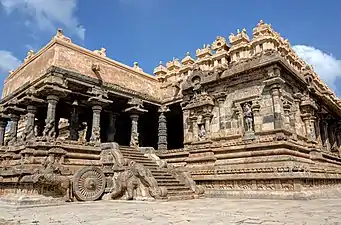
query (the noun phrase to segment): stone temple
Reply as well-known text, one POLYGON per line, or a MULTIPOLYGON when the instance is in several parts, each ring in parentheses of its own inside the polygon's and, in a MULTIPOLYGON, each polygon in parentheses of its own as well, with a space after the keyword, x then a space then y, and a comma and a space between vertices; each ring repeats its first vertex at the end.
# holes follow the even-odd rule
POLYGON ((2 95, 0 121, 0 198, 7 201, 40 200, 92 201, 103 199, 138 199, 142 200, 165 199, 190 199, 202 197, 229 197, 302 199, 341 196, 341 101, 320 79, 317 73, 293 51, 288 40, 281 37, 270 25, 260 21, 253 30, 253 37, 249 38, 244 28, 229 36, 229 44, 224 37, 218 36, 214 42, 196 50, 195 60, 188 52, 182 60, 175 58, 164 65, 160 63, 154 70, 154 75, 146 74, 136 63, 131 67, 108 58, 105 49, 91 51, 75 44, 59 30, 49 43, 36 53, 29 51, 22 65, 10 73, 5 81, 2 95))

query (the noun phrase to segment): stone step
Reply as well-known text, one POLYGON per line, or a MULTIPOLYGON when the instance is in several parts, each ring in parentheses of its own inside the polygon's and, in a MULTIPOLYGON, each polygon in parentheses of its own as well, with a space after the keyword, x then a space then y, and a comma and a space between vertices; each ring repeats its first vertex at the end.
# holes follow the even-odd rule
POLYGON ((145 154, 141 152, 138 149, 127 146, 120 146, 120 150, 124 158, 128 159, 133 160, 138 163, 142 164, 148 169, 149 169, 156 180, 159 186, 167 188, 168 192, 168 200, 175 200, 194 199, 196 195, 190 188, 185 185, 187 184, 182 183, 178 180, 172 174, 165 170, 160 169, 158 165, 151 159, 143 155, 145 154))
POLYGON ((169 196, 168 199, 170 201, 185 200, 197 199, 199 197, 194 196, 196 195, 190 194, 192 195, 187 194, 185 195, 181 195, 169 196))
POLYGON ((172 191, 168 190, 168 196, 179 196, 183 195, 181 196, 186 195, 194 195, 193 191, 189 190, 187 191, 183 190, 185 191, 172 191))
POLYGON ((175 191, 188 191, 192 192, 193 191, 189 189, 191 188, 184 186, 166 186, 169 192, 170 190, 171 192, 173 191, 177 192, 175 191))
POLYGON ((159 186, 170 187, 186 187, 185 184, 177 183, 173 183, 161 182, 157 182, 159 186))
POLYGON ((172 179, 164 179, 154 178, 156 179, 158 183, 162 183, 173 184, 181 184, 183 183, 179 183, 181 182, 175 179, 176 178, 172 179))
POLYGON ((128 155, 137 156, 141 157, 139 156, 145 157, 143 153, 141 152, 136 152, 125 150, 120 150, 120 152, 124 155, 128 155))

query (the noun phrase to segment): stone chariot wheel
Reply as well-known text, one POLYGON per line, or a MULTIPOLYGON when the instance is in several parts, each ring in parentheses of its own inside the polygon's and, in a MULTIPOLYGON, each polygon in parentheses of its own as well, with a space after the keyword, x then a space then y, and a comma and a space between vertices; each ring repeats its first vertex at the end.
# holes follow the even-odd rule
POLYGON ((101 169, 100 169, 96 167, 83 167, 82 169, 78 170, 75 174, 73 178, 73 188, 74 196, 80 201, 94 201, 99 199, 103 194, 105 189, 106 183, 105 175, 104 174, 101 169))

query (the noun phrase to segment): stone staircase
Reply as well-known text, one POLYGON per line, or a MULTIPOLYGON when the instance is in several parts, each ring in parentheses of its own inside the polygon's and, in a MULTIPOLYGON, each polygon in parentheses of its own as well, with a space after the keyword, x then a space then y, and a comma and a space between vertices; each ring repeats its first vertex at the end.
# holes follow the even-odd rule
POLYGON ((166 169, 162 169, 151 159, 150 159, 137 149, 130 147, 124 146, 120 146, 120 152, 122 153, 123 157, 128 159, 133 160, 137 163, 143 164, 147 168, 150 170, 157 182, 160 187, 166 187, 168 191, 168 196, 169 200, 174 200, 193 199, 198 197, 189 187, 182 183, 177 179, 170 173, 166 169))

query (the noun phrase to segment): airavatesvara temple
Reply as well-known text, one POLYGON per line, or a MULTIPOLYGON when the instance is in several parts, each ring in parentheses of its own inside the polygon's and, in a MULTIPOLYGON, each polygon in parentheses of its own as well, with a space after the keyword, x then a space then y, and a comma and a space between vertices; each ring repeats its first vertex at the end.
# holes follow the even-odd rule
POLYGON ((154 75, 146 74, 136 62, 132 67, 107 58, 105 48, 92 51, 74 44, 60 29, 49 43, 37 52, 29 51, 22 65, 10 73, 4 83, 0 113, 0 199, 4 201, 24 202, 113 200, 118 199, 152 200, 156 199, 175 200, 216 197, 305 199, 341 196, 341 101, 325 84, 311 66, 298 57, 291 47, 289 41, 273 30, 270 24, 260 21, 253 30, 251 39, 244 28, 230 35, 228 41, 219 35, 214 42, 196 50, 195 58, 186 53, 182 60, 175 58, 164 65, 160 63, 154 70, 154 75))

